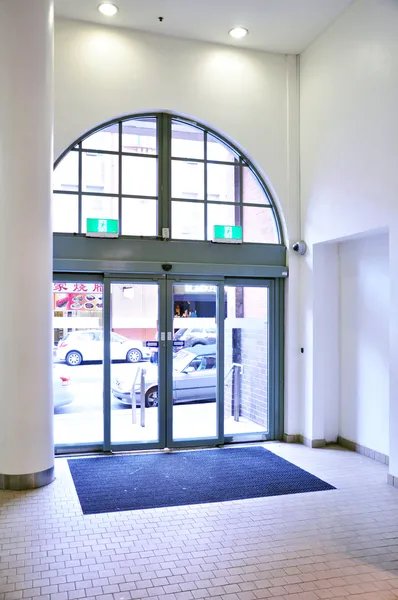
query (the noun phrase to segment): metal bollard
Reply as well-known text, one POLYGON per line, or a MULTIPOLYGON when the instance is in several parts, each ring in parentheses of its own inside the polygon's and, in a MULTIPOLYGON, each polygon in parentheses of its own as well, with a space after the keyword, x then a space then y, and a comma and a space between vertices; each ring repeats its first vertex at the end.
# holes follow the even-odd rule
POLYGON ((145 369, 141 369, 141 384, 140 405, 140 423, 141 427, 145 427, 145 377, 146 371, 145 369))
POLYGON ((139 373, 141 369, 137 368, 132 386, 131 393, 132 414, 132 424, 136 424, 137 420, 136 413, 136 395, 135 390, 136 382, 138 377, 138 373, 139 373))
POLYGON ((234 368, 234 389, 233 387, 234 395, 233 393, 234 399, 234 421, 239 422, 240 406, 240 387, 241 389, 240 382, 241 370, 240 365, 235 365, 234 368))

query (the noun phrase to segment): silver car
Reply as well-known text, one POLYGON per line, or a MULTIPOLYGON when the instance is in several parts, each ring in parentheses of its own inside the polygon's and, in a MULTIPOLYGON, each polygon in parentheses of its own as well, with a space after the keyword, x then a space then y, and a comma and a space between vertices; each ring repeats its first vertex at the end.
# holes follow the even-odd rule
MULTIPOLYGON (((216 401, 216 383, 217 379, 216 358, 216 345, 208 345, 206 346, 198 346, 181 350, 173 359, 173 403, 216 401)), ((158 367, 150 364, 145 370, 145 407, 158 406, 158 367)), ((112 384, 112 392, 115 398, 127 405, 132 405, 132 387, 135 381, 131 377, 124 380, 115 379, 112 384)), ((138 373, 134 389, 136 405, 140 405, 140 378, 138 373)))

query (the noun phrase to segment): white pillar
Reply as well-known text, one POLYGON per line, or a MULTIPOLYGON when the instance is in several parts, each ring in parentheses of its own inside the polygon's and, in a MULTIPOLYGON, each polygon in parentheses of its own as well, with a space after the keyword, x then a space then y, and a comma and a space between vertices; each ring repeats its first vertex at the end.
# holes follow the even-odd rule
POLYGON ((339 380, 339 345, 340 341, 339 332, 340 325, 339 318, 339 259, 337 243, 313 244, 313 404, 312 408, 313 438, 313 445, 321 446, 326 442, 336 442, 339 431, 339 399, 340 395, 339 380))
POLYGON ((25 489, 50 483, 54 477, 52 378, 52 312, 51 297, 52 261, 51 192, 53 127, 53 0, 0 0, 0 244, 1 285, 0 298, 0 489, 25 489))
POLYGON ((398 425, 398 312, 396 308, 398 305, 398 223, 395 222, 390 224, 389 241, 390 290, 390 363, 389 386, 389 472, 387 480, 389 484, 398 488, 398 437, 397 433, 398 425))

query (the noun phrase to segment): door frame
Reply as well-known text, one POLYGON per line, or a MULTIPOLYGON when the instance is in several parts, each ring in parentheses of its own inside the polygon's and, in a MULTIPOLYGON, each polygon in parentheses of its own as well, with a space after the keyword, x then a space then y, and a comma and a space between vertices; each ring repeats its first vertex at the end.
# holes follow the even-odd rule
POLYGON ((261 434, 224 434, 224 442, 228 443, 282 440, 284 428, 284 320, 284 279, 274 279, 234 277, 225 277, 224 286, 247 287, 257 287, 268 288, 268 406, 268 432, 261 434))
MULTIPOLYGON (((205 276, 201 274, 167 276, 163 273, 149 274, 108 272, 104 273, 54 272, 53 282, 65 282, 82 283, 97 282, 103 284, 103 321, 104 343, 103 378, 103 441, 99 443, 59 444, 55 447, 55 454, 87 452, 104 452, 185 447, 212 446, 235 442, 263 441, 277 439, 282 439, 284 419, 283 400, 284 342, 284 279, 235 277, 215 275, 205 276), (155 442, 123 443, 111 443, 111 362, 110 358, 111 322, 111 310, 110 283, 116 283, 120 281, 139 283, 159 283, 159 296, 158 315, 159 331, 171 332, 171 340, 166 338, 164 350, 160 352, 161 339, 159 341, 159 389, 163 398, 159 397, 159 440, 155 442), (167 378, 167 369, 171 374, 173 349, 173 307, 172 303, 173 285, 175 283, 207 283, 217 285, 217 438, 203 438, 191 440, 172 440, 172 377, 167 378), (268 356, 269 382, 268 386, 269 398, 269 430, 267 434, 231 435, 223 435, 224 408, 224 289, 227 284, 235 285, 269 287, 269 352, 268 356), (161 306, 169 306, 169 311, 161 310, 161 306), (166 432, 169 439, 166 447, 166 432), (168 404, 166 408, 166 394, 168 404)), ((192 273, 196 270, 192 264, 192 273)))
POLYGON ((168 347, 167 358, 167 370, 170 375, 167 381, 167 434, 166 439, 169 447, 171 448, 216 446, 224 444, 223 425, 224 403, 224 293, 224 279, 219 277, 187 276, 173 276, 167 276, 167 338, 172 338, 167 340, 168 347), (174 284, 179 284, 183 285, 188 283, 211 284, 217 286, 216 299, 217 354, 216 362, 217 366, 216 427, 217 435, 212 438, 201 438, 173 440, 173 383, 172 371, 173 351, 173 337, 174 331, 173 322, 174 318, 173 309, 173 288, 174 284))
POLYGON ((103 320, 104 334, 104 451, 111 452, 151 449, 218 446, 224 443, 223 435, 224 381, 223 340, 224 305, 221 301, 224 297, 224 282, 221 278, 194 276, 183 277, 164 275, 155 276, 129 275, 120 276, 107 273, 104 277, 104 308, 105 312, 103 320), (159 334, 158 361, 158 440, 151 442, 112 442, 111 435, 111 422, 112 416, 111 399, 111 362, 110 345, 112 308, 111 303, 111 285, 120 282, 139 284, 149 284, 154 283, 158 285, 158 330, 159 334), (192 283, 206 284, 210 283, 217 286, 217 313, 216 317, 217 333, 217 364, 216 437, 173 440, 173 379, 172 375, 173 359, 173 287, 176 283, 181 285, 192 283))
POLYGON ((123 282, 137 284, 158 284, 158 329, 159 333, 166 331, 166 317, 165 310, 162 310, 162 306, 166 306, 166 275, 136 275, 132 274, 120 276, 116 274, 104 273, 104 280, 104 371, 104 452, 115 452, 148 449, 147 450, 164 448, 166 440, 166 387, 165 383, 167 379, 166 355, 167 351, 166 341, 162 342, 160 334, 158 354, 158 440, 146 442, 112 442, 111 435, 111 424, 112 414, 111 369, 112 365, 111 361, 110 346, 112 320, 111 285, 123 282))

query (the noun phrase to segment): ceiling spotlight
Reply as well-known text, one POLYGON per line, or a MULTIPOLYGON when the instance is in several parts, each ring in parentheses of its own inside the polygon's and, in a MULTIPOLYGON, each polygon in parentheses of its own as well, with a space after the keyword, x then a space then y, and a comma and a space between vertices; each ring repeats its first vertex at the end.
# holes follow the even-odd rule
POLYGON ((249 33, 247 29, 245 28, 239 27, 237 27, 230 30, 229 33, 230 36, 236 39, 241 39, 245 37, 249 33))
POLYGON ((110 17, 115 16, 118 11, 118 7, 115 5, 111 3, 107 3, 103 2, 105 3, 101 3, 98 7, 99 12, 104 15, 110 17))

